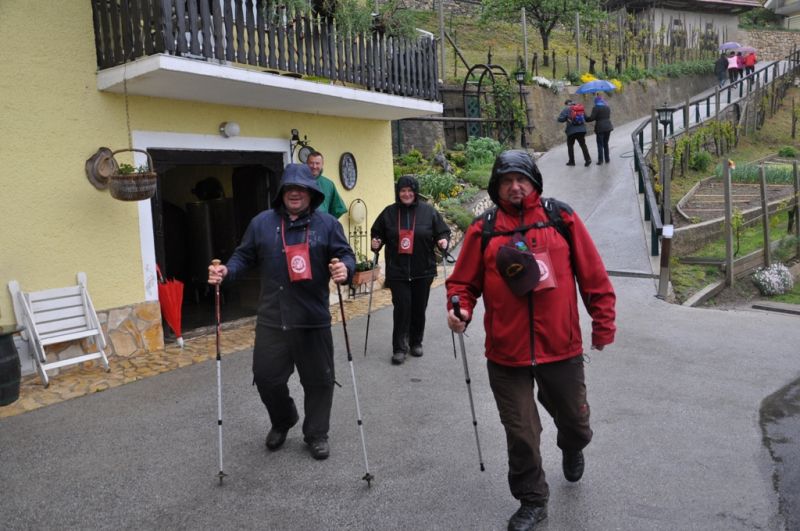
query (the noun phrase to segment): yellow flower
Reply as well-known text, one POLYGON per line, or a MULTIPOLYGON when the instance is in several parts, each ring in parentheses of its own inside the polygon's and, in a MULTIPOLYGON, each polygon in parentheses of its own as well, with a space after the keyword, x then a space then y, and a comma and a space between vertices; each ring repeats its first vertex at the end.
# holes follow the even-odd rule
POLYGON ((616 92, 622 92, 622 89, 623 85, 621 81, 615 78, 610 80, 609 80, 616 88, 616 92))
POLYGON ((596 80, 597 78, 593 75, 589 73, 584 73, 580 78, 581 84, 596 80))

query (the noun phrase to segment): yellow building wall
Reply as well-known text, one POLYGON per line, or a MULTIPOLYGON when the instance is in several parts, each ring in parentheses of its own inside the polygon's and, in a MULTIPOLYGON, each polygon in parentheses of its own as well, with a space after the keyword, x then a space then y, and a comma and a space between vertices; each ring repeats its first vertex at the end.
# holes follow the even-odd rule
MULTIPOLYGON (((368 203, 368 227, 383 207, 394 200, 390 121, 362 120, 128 96, 128 113, 123 95, 98 92, 96 85, 96 60, 90 1, 60 3, 57 10, 49 0, 1 0, 0 7, 0 114, 4 122, 0 132, 0 187, 2 195, 3 222, 0 231, 0 326, 15 322, 10 296, 5 287, 10 280, 18 280, 23 290, 37 290, 74 284, 77 271, 87 272, 90 291, 98 310, 136 304, 145 299, 137 204, 114 200, 107 191, 96 190, 85 176, 84 163, 101 145, 116 150, 129 147, 128 116, 131 131, 167 132, 216 135, 220 122, 233 121, 240 123, 242 137, 286 138, 287 147, 292 127, 308 136, 309 144, 326 155, 325 174, 334 181, 347 205, 357 197, 368 203), (357 159, 359 179, 354 191, 345 191, 339 181, 338 162, 341 152, 351 151, 357 159)), ((347 215, 340 218, 347 231, 347 215)))

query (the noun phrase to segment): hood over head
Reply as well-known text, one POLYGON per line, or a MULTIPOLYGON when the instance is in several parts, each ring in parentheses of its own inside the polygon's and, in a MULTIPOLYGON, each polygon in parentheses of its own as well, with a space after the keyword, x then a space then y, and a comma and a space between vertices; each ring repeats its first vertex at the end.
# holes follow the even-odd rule
POLYGON ((400 189, 406 187, 410 187, 415 195, 415 203, 419 198, 419 184, 416 178, 412 175, 403 175, 396 181, 395 186, 395 200, 397 203, 401 203, 400 199, 399 194, 400 189))
POLYGON ((533 158, 527 151, 521 150, 509 150, 499 154, 495 161, 488 186, 488 193, 493 202, 499 205, 498 189, 501 176, 510 173, 519 173, 530 179, 535 190, 541 195, 543 190, 543 185, 542 176, 533 158))
POLYGON ((272 207, 277 208, 283 205, 283 199, 284 187, 291 185, 305 188, 309 190, 310 194, 310 208, 313 212, 324 200, 324 195, 321 191, 316 181, 313 177, 310 168, 305 164, 292 163, 287 165, 284 170, 278 190, 275 198, 272 202, 272 207))

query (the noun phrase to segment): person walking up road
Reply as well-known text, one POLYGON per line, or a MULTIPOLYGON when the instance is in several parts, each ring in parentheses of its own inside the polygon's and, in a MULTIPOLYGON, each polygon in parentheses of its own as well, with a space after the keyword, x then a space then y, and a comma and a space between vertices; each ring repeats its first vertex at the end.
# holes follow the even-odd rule
POLYGON ((611 110, 606 101, 598 94, 594 99, 594 106, 590 115, 586 118, 586 122, 595 122, 594 132, 596 136, 597 150, 598 154, 597 159, 597 164, 610 163, 609 146, 610 135, 613 130, 613 125, 610 118, 611 114, 611 110))
POLYGON ((329 280, 345 284, 355 271, 355 258, 340 223, 332 216, 317 209, 323 201, 323 196, 307 165, 290 163, 285 169, 272 209, 262 212, 252 219, 239 246, 225 265, 209 265, 208 283, 214 285, 226 279, 234 280, 248 269, 258 266, 261 279, 261 292, 258 306, 253 361, 254 382, 271 421, 271 427, 266 438, 266 446, 271 451, 279 449, 285 442, 289 429, 299 421, 299 415, 286 383, 296 366, 304 392, 304 420, 302 430, 312 457, 321 461, 329 456, 328 433, 335 378, 329 302, 329 280))
POLYGON ((718 81, 719 89, 723 87, 727 76, 728 60, 724 52, 720 54, 720 56, 715 63, 714 67, 714 71, 718 81))
POLYGON ((447 250, 451 231, 439 212, 428 203, 419 199, 419 183, 413 176, 406 175, 399 178, 395 185, 396 201, 384 209, 375 221, 371 229, 371 248, 377 252, 385 243, 386 249, 386 283, 391 290, 393 307, 392 364, 398 365, 403 363, 409 353, 416 358, 423 355, 422 345, 425 326, 425 314, 433 279, 437 273, 435 249, 447 250))
POLYGON ((489 381, 506 435, 509 468, 508 477, 511 493, 521 504, 508 523, 508 530, 531 530, 546 517, 549 494, 540 451, 541 422, 534 398, 534 389, 538 387, 538 400, 553 418, 557 429, 557 443, 562 452, 562 468, 565 478, 572 483, 580 480, 584 471, 583 449, 592 440, 584 372, 583 350, 576 297, 579 292, 592 320, 591 346, 598 351, 615 340, 615 294, 602 260, 583 222, 566 204, 542 199, 542 176, 531 156, 524 150, 502 152, 495 160, 487 192, 497 208, 476 219, 466 232, 458 259, 446 284, 448 301, 459 296, 462 321, 448 302, 448 324, 454 332, 463 333, 480 296, 484 299, 485 352, 489 381))
POLYGON ((573 108, 576 104, 573 100, 569 99, 565 101, 565 106, 556 120, 562 123, 566 122, 565 131, 567 138, 568 159, 567 166, 575 166, 574 145, 577 140, 584 158, 584 165, 588 167, 591 163, 591 158, 585 142, 585 137, 587 130, 583 116, 578 120, 571 118, 573 108))

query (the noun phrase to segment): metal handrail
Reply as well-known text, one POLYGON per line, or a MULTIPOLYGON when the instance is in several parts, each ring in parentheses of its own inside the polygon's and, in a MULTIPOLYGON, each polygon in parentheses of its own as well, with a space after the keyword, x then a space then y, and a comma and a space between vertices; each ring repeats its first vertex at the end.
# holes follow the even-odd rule
MULTIPOLYGON (((637 173, 639 194, 644 194, 644 211, 645 221, 650 221, 651 231, 650 251, 652 256, 660 255, 659 241, 663 228, 661 208, 657 200, 650 171, 646 159, 654 145, 652 141, 649 148, 645 150, 644 132, 648 127, 653 128, 652 116, 640 124, 631 134, 633 149, 634 169, 637 173)), ((731 93, 738 88, 740 98, 744 98, 745 84, 748 97, 754 85, 758 85, 763 72, 764 80, 761 86, 765 86, 784 76, 797 73, 800 65, 800 50, 793 50, 785 59, 771 62, 749 75, 727 86, 727 103, 723 108, 721 101, 716 114, 720 114, 738 102, 732 102, 731 93), (787 61, 786 69, 779 76, 778 71, 781 61, 787 61), (770 69, 772 70, 772 79, 768 78, 770 69)), ((689 116, 685 117, 683 128, 674 133, 674 124, 670 120, 668 137, 676 137, 687 132, 712 118, 711 109, 711 98, 715 99, 718 92, 689 101, 689 116), (706 107, 706 118, 701 118, 700 107, 703 103, 706 107), (695 106, 695 123, 691 123, 691 108, 695 106)), ((678 110, 686 107, 686 103, 671 108, 672 114, 678 110)))

